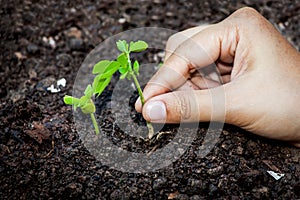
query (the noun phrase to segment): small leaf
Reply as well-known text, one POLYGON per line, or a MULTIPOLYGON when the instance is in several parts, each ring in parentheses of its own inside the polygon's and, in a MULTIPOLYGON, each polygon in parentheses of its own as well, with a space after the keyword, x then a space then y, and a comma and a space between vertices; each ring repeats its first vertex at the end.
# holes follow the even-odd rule
POLYGON ((101 95, 101 94, 108 85, 110 83, 111 77, 104 79, 102 79, 99 83, 95 89, 95 94, 97 94, 97 96, 101 95))
POLYGON ((118 62, 119 62, 121 67, 124 68, 126 68, 128 64, 127 58, 125 54, 123 53, 122 53, 118 56, 117 61, 118 62))
POLYGON ((101 75, 98 75, 94 78, 92 86, 94 89, 94 95, 96 93, 96 89, 98 85, 99 84, 101 79, 101 75))
POLYGON ((139 65, 138 61, 135 61, 133 67, 133 69, 137 76, 138 74, 139 76, 139 65))
POLYGON ((93 82, 92 87, 95 88, 97 87, 98 83, 99 82, 103 79, 109 78, 112 77, 115 72, 119 70, 120 64, 118 62, 114 61, 113 60, 105 72, 101 74, 99 74, 95 77, 93 82))
POLYGON ((106 60, 102 60, 100 61, 94 65, 93 72, 91 73, 95 74, 99 74, 100 72, 100 74, 104 72, 107 67, 109 67, 109 66, 111 62, 112 61, 106 60))
POLYGON ((116 42, 117 47, 119 51, 124 52, 128 52, 128 45, 126 41, 124 40, 120 40, 116 42))
POLYGON ((130 42, 129 47, 130 47, 136 42, 131 41, 130 42))
POLYGON ((85 96, 82 96, 80 99, 80 104, 79 102, 78 107, 81 107, 85 105, 86 103, 87 105, 87 103, 90 99, 85 96))
MULTIPOLYGON (((108 78, 112 76, 114 74, 110 72, 112 71, 108 71, 107 73, 101 74, 98 75, 100 79, 99 80, 108 78)), ((93 88, 94 88, 94 87, 93 86, 93 88)))
POLYGON ((129 47, 130 52, 140 52, 148 48, 148 44, 146 42, 139 40, 139 41, 131 43, 130 44, 130 49, 129 47))
POLYGON ((161 68, 163 66, 163 62, 161 62, 158 64, 158 68, 161 68))
POLYGON ((81 107, 82 112, 85 114, 87 114, 94 113, 96 110, 94 103, 91 101, 85 105, 81 107))
POLYGON ((78 105, 80 103, 80 99, 67 95, 65 95, 63 101, 64 99, 64 103, 68 105, 78 105))
POLYGON ((110 76, 103 78, 103 74, 101 75, 99 75, 95 77, 93 82, 94 94, 98 94, 98 90, 104 82, 105 80, 112 77, 113 76, 110 76))
POLYGON ((112 75, 119 69, 120 65, 120 63, 116 61, 111 61, 111 62, 107 68, 105 70, 103 75, 107 76, 112 75))
POLYGON ((119 72, 122 74, 126 74, 124 73, 128 72, 128 69, 124 68, 119 68, 119 72))
POLYGON ((120 76, 120 79, 125 79, 127 77, 128 73, 128 71, 126 72, 120 76))
POLYGON ((92 97, 93 93, 93 89, 91 85, 89 84, 85 90, 84 92, 85 96, 89 99, 92 97))

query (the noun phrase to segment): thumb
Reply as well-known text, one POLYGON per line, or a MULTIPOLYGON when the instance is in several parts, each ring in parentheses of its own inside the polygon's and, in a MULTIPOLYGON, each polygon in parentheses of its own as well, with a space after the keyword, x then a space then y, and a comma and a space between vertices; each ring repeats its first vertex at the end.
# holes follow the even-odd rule
POLYGON ((156 96, 148 100, 145 104, 143 108, 143 115, 146 120, 156 123, 177 123, 184 122, 215 121, 219 121, 224 122, 226 113, 225 106, 225 91, 223 86, 218 87, 207 90, 198 90, 180 91, 176 91, 156 96))

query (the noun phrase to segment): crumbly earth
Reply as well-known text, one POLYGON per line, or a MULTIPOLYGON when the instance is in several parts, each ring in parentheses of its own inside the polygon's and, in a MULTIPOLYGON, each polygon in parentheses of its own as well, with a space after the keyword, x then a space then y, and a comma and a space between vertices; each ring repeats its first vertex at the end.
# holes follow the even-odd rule
MULTIPOLYGON (((138 0, 98 1, 55 1, 3 0, 0 4, 0 98, 0 199, 109 199, 204 199, 208 198, 235 199, 269 198, 274 199, 300 199, 300 150, 281 142, 261 138, 236 127, 226 125, 213 149, 203 158, 199 158, 196 153, 201 145, 208 123, 200 124, 197 136, 178 159, 169 165, 153 172, 141 173, 130 173, 110 168, 94 157, 84 145, 75 127, 72 108, 63 104, 62 98, 66 94, 71 94, 74 81, 78 70, 87 54, 98 44, 113 35, 129 29, 148 26, 164 27, 178 31, 204 23, 214 23, 223 19, 235 10, 246 5, 254 7, 274 24, 291 43, 299 50, 300 30, 300 1, 278 1, 272 0, 252 1, 248 0, 240 1, 196 1, 138 0), (67 86, 57 93, 48 92, 46 88, 60 78, 67 79, 67 86), (270 170, 284 174, 280 180, 276 180, 266 172, 270 170)), ((111 92, 114 86, 110 85, 106 91, 97 99, 97 108, 102 117, 101 127, 106 130, 105 134, 115 145, 129 151, 152 153, 170 143, 176 135, 176 126, 167 126, 163 128, 174 133, 165 135, 154 141, 146 141, 138 137, 127 136, 119 129, 112 129, 114 121, 111 115, 109 104, 111 92)), ((132 108, 135 93, 127 104, 131 109, 131 116, 135 124, 144 124, 140 117, 132 108)), ((157 52, 149 52, 150 57, 156 56, 157 52)))

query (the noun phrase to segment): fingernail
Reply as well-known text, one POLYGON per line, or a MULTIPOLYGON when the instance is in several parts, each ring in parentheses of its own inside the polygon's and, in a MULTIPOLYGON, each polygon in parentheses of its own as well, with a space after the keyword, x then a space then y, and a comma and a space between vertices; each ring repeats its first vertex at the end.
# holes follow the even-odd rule
POLYGON ((146 113, 148 117, 149 117, 151 121, 164 121, 166 118, 166 108, 164 103, 160 101, 156 101, 152 102, 149 102, 146 108, 146 113))
POLYGON ((141 102, 140 99, 140 97, 138 97, 135 103, 136 104, 141 102))

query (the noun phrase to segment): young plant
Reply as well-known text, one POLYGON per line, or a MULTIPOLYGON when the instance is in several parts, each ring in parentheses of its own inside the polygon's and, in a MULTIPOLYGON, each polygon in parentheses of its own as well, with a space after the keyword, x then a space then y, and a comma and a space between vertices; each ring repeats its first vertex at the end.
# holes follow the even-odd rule
MULTIPOLYGON (((138 92, 142 105, 142 107, 145 103, 144 97, 138 80, 136 76, 139 76, 139 69, 140 65, 136 59, 132 65, 132 63, 130 57, 130 53, 133 52, 140 52, 145 50, 148 48, 148 44, 144 41, 130 42, 130 44, 129 44, 124 40, 118 40, 120 41, 116 42, 118 50, 122 53, 118 56, 117 60, 120 64, 119 68, 119 72, 121 73, 120 79, 128 78, 126 79, 130 80, 132 78, 138 92)), ((149 139, 153 138, 154 133, 154 129, 151 123, 147 121, 146 122, 149 131, 148 135, 149 139)))
MULTIPOLYGON (((145 103, 144 97, 139 83, 137 77, 139 74, 139 64, 137 60, 132 64, 130 57, 130 52, 140 52, 145 50, 148 48, 148 44, 143 41, 132 42, 131 41, 129 45, 125 40, 120 40, 116 42, 118 50, 122 53, 115 60, 103 60, 98 62, 94 67, 92 73, 96 75, 93 81, 92 85, 88 85, 85 91, 83 96, 79 99, 71 96, 66 95, 64 98, 64 102, 69 105, 73 105, 75 110, 80 107, 83 113, 90 114, 97 135, 99 133, 99 129, 94 114, 96 109, 92 99, 93 96, 99 96, 104 90, 110 82, 113 75, 118 71, 121 73, 120 79, 126 78, 129 80, 133 79, 133 81, 138 91, 142 105, 145 103)), ((154 130, 152 124, 146 121, 149 132, 147 137, 152 138, 154 134, 154 130)))
POLYGON ((67 95, 64 96, 64 102, 68 105, 73 105, 75 112, 78 107, 79 107, 84 114, 90 114, 91 119, 95 129, 96 134, 99 134, 99 128, 96 121, 94 113, 95 113, 96 109, 94 103, 92 99, 93 93, 93 89, 91 85, 88 85, 86 89, 85 88, 84 96, 83 96, 80 98, 78 98, 67 95))
POLYGON ((114 73, 118 70, 120 65, 118 62, 114 61, 103 60, 94 65, 93 74, 98 74, 94 79, 93 84, 91 85, 89 84, 85 90, 84 95, 79 100, 78 98, 67 95, 64 96, 64 100, 65 104, 69 105, 73 105, 75 112, 78 107, 79 107, 84 114, 90 114, 91 119, 95 129, 96 135, 100 134, 99 133, 99 129, 98 125, 96 121, 95 114, 96 109, 94 103, 92 99, 92 97, 96 95, 99 96, 104 90, 109 83, 114 73))

